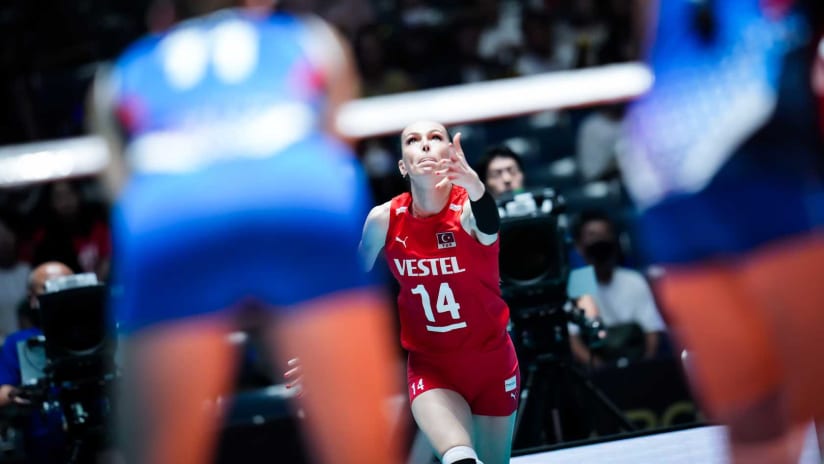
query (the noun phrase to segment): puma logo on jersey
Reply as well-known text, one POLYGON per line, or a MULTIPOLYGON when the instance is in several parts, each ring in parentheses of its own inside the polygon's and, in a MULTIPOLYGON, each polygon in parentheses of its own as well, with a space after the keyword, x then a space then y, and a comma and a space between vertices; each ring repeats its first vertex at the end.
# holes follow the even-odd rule
POLYGON ((510 393, 510 395, 513 400, 517 400, 517 399, 514 393, 510 393))
POLYGON ((419 277, 445 275, 455 274, 465 272, 465 269, 461 268, 456 256, 448 257, 424 259, 393 259, 398 272, 401 276, 419 277))
POLYGON ((407 246, 406 242, 408 239, 408 235, 402 239, 398 236, 395 237, 395 241, 402 244, 404 247, 405 249, 407 246))
POLYGON ((408 207, 404 206, 402 206, 395 209, 395 215, 398 215, 404 213, 408 210, 408 207))
POLYGON ((457 204, 450 204, 449 207, 450 210, 455 211, 460 211, 462 207, 461 205, 457 204))

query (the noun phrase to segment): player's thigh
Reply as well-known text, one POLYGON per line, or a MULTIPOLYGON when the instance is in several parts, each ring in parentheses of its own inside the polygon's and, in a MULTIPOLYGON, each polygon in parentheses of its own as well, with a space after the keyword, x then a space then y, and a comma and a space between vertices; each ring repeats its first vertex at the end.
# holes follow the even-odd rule
POLYGON ((505 464, 509 463, 510 459, 516 414, 514 412, 508 416, 491 416, 473 415, 474 437, 475 448, 479 457, 484 464, 505 464))
POLYGON ((234 372, 235 351, 227 338, 230 328, 222 318, 197 317, 165 322, 147 327, 129 335, 121 342, 122 378, 118 392, 118 432, 124 440, 125 451, 132 459, 142 459, 146 462, 203 462, 215 442, 219 420, 216 409, 207 407, 230 391, 234 372))
POLYGON ((411 405, 412 413, 418 426, 426 436, 439 456, 449 449, 456 446, 472 446, 472 416, 469 406, 464 398, 455 391, 443 388, 435 388, 424 392, 416 396, 411 405))
POLYGON ((778 356, 786 373, 785 384, 789 393, 790 417, 794 420, 806 420, 811 414, 824 419, 824 402, 821 398, 821 393, 824 389, 824 365, 821 361, 821 331, 824 326, 824 292, 821 277, 824 272, 824 233, 813 234, 792 238, 765 248, 754 254, 747 262, 743 272, 745 284, 754 297, 763 303, 766 318, 774 329, 778 356))
POLYGON ((387 414, 390 398, 401 395, 401 385, 396 370, 393 354, 389 306, 382 292, 375 289, 365 288, 336 292, 299 303, 280 312, 269 331, 272 357, 279 360, 279 366, 286 366, 285 358, 297 356, 301 359, 303 397, 301 403, 310 419, 306 424, 319 452, 329 462, 344 461, 343 456, 358 456, 365 462, 386 462, 387 456, 396 456, 400 437, 396 430, 397 421, 394 414, 387 414))
POLYGON ((707 264, 697 264, 686 268, 671 268, 659 284, 658 290, 672 329, 677 340, 690 354, 687 370, 694 392, 706 411, 715 419, 724 420, 750 408, 772 395, 780 388, 783 373, 776 357, 772 331, 758 307, 761 303, 745 291, 735 269, 707 264))

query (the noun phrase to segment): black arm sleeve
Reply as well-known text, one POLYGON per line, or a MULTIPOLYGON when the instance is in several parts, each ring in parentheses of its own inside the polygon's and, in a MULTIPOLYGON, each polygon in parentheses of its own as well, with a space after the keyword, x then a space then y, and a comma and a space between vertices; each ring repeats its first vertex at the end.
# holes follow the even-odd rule
POLYGON ((494 234, 498 232, 500 228, 500 218, 497 206, 494 200, 491 196, 488 191, 485 191, 482 197, 476 201, 470 201, 472 211, 474 215, 479 231, 485 234, 494 234))

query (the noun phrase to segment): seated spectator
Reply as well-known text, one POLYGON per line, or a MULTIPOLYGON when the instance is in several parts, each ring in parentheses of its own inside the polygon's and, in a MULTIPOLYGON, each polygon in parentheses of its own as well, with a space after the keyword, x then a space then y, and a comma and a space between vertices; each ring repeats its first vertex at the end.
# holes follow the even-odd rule
POLYGON ((18 260, 17 243, 15 232, 0 219, 0 338, 18 329, 18 323, 16 319, 16 308, 25 297, 26 282, 31 268, 27 263, 18 260))
POLYGON ((392 62, 386 48, 391 46, 391 31, 386 27, 376 24, 370 24, 359 28, 354 39, 354 51, 361 79, 361 92, 364 97, 375 96, 410 91, 416 89, 416 84, 409 74, 392 62))
POLYGON ((602 106, 583 120, 577 136, 576 145, 576 159, 583 181, 588 182, 617 178, 619 173, 616 154, 616 148, 620 137, 625 105, 621 104, 602 106))
POLYGON ((503 65, 495 60, 481 56, 478 51, 480 38, 483 26, 478 18, 470 17, 457 20, 450 26, 454 31, 450 39, 454 41, 453 45, 449 47, 454 64, 452 84, 470 83, 479 82, 506 77, 511 77, 512 73, 508 66, 503 65))
POLYGON ((7 405, 14 402, 17 387, 21 382, 20 364, 17 352, 17 343, 43 334, 39 327, 39 320, 36 316, 39 305, 37 297, 45 292, 45 284, 48 280, 73 274, 72 270, 62 263, 56 262, 47 262, 38 266, 29 274, 28 293, 29 316, 33 326, 12 333, 5 340, 0 351, 0 407, 7 405))
POLYGON ((528 75, 560 70, 569 68, 572 64, 559 55, 555 40, 555 18, 545 10, 537 10, 522 16, 521 25, 524 41, 515 65, 517 75, 528 75))
POLYGON ((606 42, 609 30, 600 10, 604 6, 593 0, 580 0, 573 2, 567 2, 565 9, 567 10, 559 24, 559 35, 558 39, 561 56, 569 57, 572 67, 579 68, 594 66, 599 64, 600 52, 601 48, 606 42))
POLYGON ((524 189, 524 177, 522 160, 520 156, 506 146, 496 146, 487 150, 484 156, 479 160, 475 169, 486 188, 494 198, 498 198, 502 195, 509 192, 518 192, 524 189))
POLYGON ((103 208, 97 208, 83 199, 77 182, 59 181, 47 185, 43 193, 42 224, 35 230, 31 245, 32 264, 35 265, 49 261, 61 261, 76 272, 95 272, 101 280, 106 280, 111 252, 111 241, 110 232, 103 208))
POLYGON ((634 4, 625 0, 608 0, 603 7, 602 16, 605 20, 607 31, 607 35, 600 49, 598 63, 603 64, 618 63, 634 61, 640 58, 639 34, 642 32, 637 29, 637 19, 634 4))
MULTIPOLYGON (((22 382, 22 373, 20 359, 18 353, 18 345, 42 334, 37 316, 39 304, 37 297, 45 292, 45 285, 48 280, 73 274, 71 269, 59 262, 46 262, 36 267, 29 276, 28 299, 33 326, 11 333, 5 340, 0 351, 0 408, 5 408, 15 404, 20 405, 28 404, 28 401, 19 395, 22 382)), ((56 464, 64 461, 62 435, 56 431, 59 418, 33 411, 25 425, 23 445, 26 455, 26 462, 40 464, 56 464)))
POLYGON ((662 333, 665 327, 646 279, 639 272, 619 266, 619 245, 614 223, 607 215, 600 212, 590 211, 582 213, 572 230, 575 245, 589 265, 572 271, 568 283, 568 295, 574 299, 590 294, 596 307, 589 310, 590 316, 595 315, 601 318, 607 330, 607 337, 602 342, 603 347, 593 352, 584 342, 577 326, 570 324, 569 328, 572 353, 577 361, 598 366, 607 361, 615 361, 622 358, 630 360, 652 358, 657 354, 662 333))
POLYGON ((497 62, 509 66, 513 64, 517 49, 521 47, 523 40, 520 26, 523 6, 521 2, 493 0, 475 0, 470 7, 482 23, 483 27, 480 33, 478 48, 478 54, 485 59, 497 62))

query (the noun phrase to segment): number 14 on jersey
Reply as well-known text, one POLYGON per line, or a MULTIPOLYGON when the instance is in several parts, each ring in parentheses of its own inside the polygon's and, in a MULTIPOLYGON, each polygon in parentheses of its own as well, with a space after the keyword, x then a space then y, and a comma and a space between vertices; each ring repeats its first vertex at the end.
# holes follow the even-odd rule
MULTIPOLYGON (((467 327, 466 321, 456 322, 446 325, 434 325, 436 321, 432 308, 430 295, 422 283, 410 290, 412 294, 419 295, 421 299, 423 309, 427 320, 433 324, 433 325, 427 324, 427 331, 442 333, 464 328, 467 327)), ((453 321, 460 321, 460 304, 455 300, 454 295, 447 282, 441 282, 436 300, 436 309, 437 313, 449 313, 453 321)))

